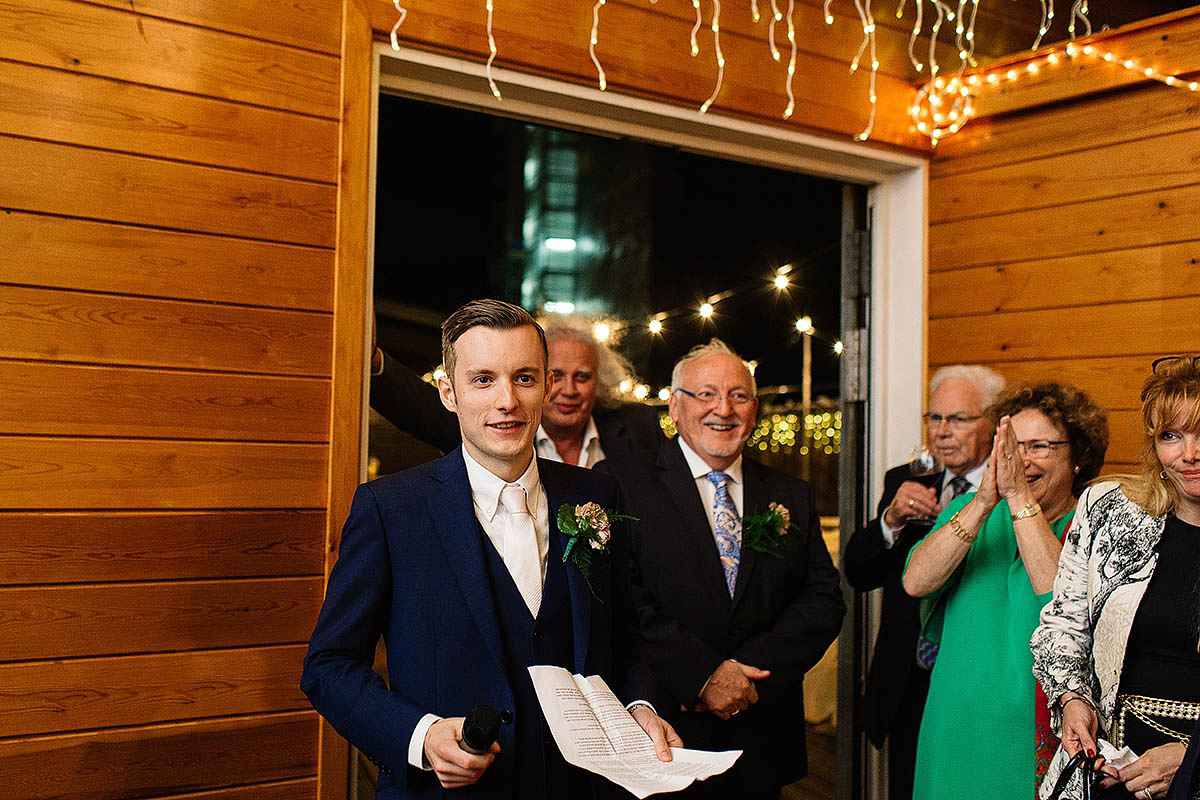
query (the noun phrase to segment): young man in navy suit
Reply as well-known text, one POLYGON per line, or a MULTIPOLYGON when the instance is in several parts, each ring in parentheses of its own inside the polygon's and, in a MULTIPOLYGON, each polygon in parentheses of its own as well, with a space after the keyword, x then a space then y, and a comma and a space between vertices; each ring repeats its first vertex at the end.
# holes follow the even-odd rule
POLYGON ((604 677, 651 738, 661 759, 670 760, 668 745, 682 745, 672 729, 648 705, 635 702, 654 691, 648 671, 643 668, 628 587, 628 548, 624 526, 614 522, 607 549, 593 552, 590 584, 573 563, 563 563, 565 537, 556 527, 558 508, 595 502, 607 509, 618 508, 617 486, 603 475, 534 458, 534 439, 548 387, 545 335, 525 310, 498 300, 468 302, 443 323, 443 355, 449 377, 438 384, 443 404, 458 416, 463 445, 440 460, 360 486, 343 531, 339 554, 304 665, 302 687, 316 709, 342 735, 382 767, 377 798, 440 797, 444 788, 464 789, 464 797, 576 798, 607 794, 612 785, 566 764, 549 734, 526 668, 541 663, 604 677), (498 709, 502 725, 488 752, 473 754, 461 748, 463 716, 480 703, 498 709), (387 647, 388 683, 372 671, 375 644, 382 634, 387 647))

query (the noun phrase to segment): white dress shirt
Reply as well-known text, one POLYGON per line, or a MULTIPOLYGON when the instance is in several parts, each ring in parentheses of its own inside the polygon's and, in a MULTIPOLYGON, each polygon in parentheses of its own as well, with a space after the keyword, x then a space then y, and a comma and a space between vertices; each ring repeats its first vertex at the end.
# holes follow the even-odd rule
MULTIPOLYGON (((593 418, 589 418, 588 423, 585 429, 579 459, 578 466, 589 469, 605 459, 605 455, 601 447, 598 431, 593 418)), ((535 444, 538 457, 562 463, 564 461, 551 437, 546 433, 543 427, 539 425, 536 433, 535 444)))
MULTIPOLYGON (((714 509, 717 489, 706 476, 715 469, 709 465, 679 435, 676 439, 692 474, 703 502, 708 520, 715 537, 715 528, 714 509)), ((722 471, 728 476, 727 489, 739 516, 744 515, 743 501, 744 493, 742 458, 740 453, 735 462, 722 471)))
MULTIPOLYGON (((471 491, 475 515, 483 530, 503 560, 505 552, 504 538, 507 527, 508 512, 500 502, 500 494, 507 482, 492 473, 473 459, 464 446, 462 451, 471 491)), ((514 482, 525 490, 529 510, 533 518, 544 586, 546 576, 549 539, 549 526, 548 501, 540 481, 536 457, 531 459, 527 470, 514 482)), ((423 745, 429 728, 442 717, 432 714, 425 714, 415 727, 408 747, 408 760, 411 765, 427 771, 431 769, 424 757, 423 745)))

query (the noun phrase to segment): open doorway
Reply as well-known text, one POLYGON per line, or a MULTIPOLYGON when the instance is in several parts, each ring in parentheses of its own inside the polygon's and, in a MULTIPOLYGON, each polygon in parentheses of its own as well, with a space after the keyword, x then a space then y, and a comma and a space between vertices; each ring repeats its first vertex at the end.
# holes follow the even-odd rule
MULTIPOLYGON (((836 291, 819 304, 820 313, 800 314, 801 309, 788 308, 794 319, 787 320, 794 360, 802 360, 803 335, 796 336, 794 316, 832 315, 812 325, 828 337, 828 354, 816 347, 807 362, 812 375, 808 403, 810 411, 823 394, 834 402, 827 419, 809 420, 808 434, 836 430, 837 402, 841 389, 837 357, 832 372, 822 374, 817 357, 833 354, 833 343, 843 339, 856 376, 862 371, 869 353, 884 370, 868 387, 865 380, 852 382, 865 391, 885 391, 888 383, 921 383, 922 364, 912 365, 911 349, 898 358, 884 337, 865 331, 865 313, 852 330, 843 331, 840 316, 842 185, 874 186, 862 203, 889 222, 872 233, 867 267, 876 283, 893 284, 901 298, 895 308, 883 304, 870 315, 882 332, 916 328, 917 334, 906 341, 920 341, 923 324, 923 218, 924 164, 919 159, 821 140, 763 126, 715 117, 700 120, 695 113, 628 98, 594 97, 595 92, 526 76, 512 76, 521 82, 505 88, 505 101, 499 105, 479 90, 487 84, 472 86, 472 67, 438 57, 408 53, 398 59, 381 49, 381 90, 454 108, 440 110, 466 114, 462 109, 473 109, 520 119, 509 123, 527 130, 533 122, 551 123, 544 134, 527 134, 518 146, 522 166, 515 176, 522 183, 556 159, 554 172, 570 171, 570 158, 552 152, 572 149, 582 130, 599 132, 616 148, 634 140, 665 143, 675 156, 687 159, 713 155, 755 171, 768 164, 797 181, 812 181, 814 175, 830 178, 832 218, 822 224, 831 231, 833 269, 816 258, 814 267, 836 291), (907 360, 910 379, 887 367, 907 360), (536 151, 544 154, 540 165, 529 166, 529 154, 536 151)), ((542 227, 561 206, 569 205, 571 189, 543 185, 539 191, 556 194, 535 217, 534 235, 527 237, 529 203, 520 204, 521 212, 508 211, 483 224, 495 238, 511 244, 519 230, 522 251, 533 240, 543 252, 548 239, 559 240, 549 252, 532 253, 533 260, 515 265, 507 245, 477 260, 465 259, 471 268, 483 268, 483 274, 463 275, 463 257, 440 267, 426 263, 416 273, 437 275, 444 288, 472 287, 467 295, 434 303, 430 295, 386 288, 395 275, 380 268, 386 254, 395 254, 416 241, 411 235, 390 242, 383 231, 392 224, 383 212, 377 215, 374 234, 376 296, 380 313, 380 340, 394 349, 410 348, 411 368, 428 370, 435 367, 436 323, 463 300, 483 294, 500 296, 546 311, 546 304, 574 304, 579 311, 617 314, 615 295, 625 294, 619 317, 630 321, 650 319, 659 313, 697 307, 701 300, 739 289, 750 277, 728 272, 729 260, 750 260, 727 257, 721 283, 687 287, 696 290, 692 302, 661 292, 663 281, 654 272, 655 258, 644 259, 642 268, 626 268, 637 261, 622 260, 619 269, 613 270, 611 249, 595 247, 597 236, 588 244, 586 226, 569 231, 542 227), (606 275, 621 275, 607 308, 604 293, 595 291, 606 275)), ((852 443, 868 476, 877 461, 885 463, 892 457, 886 448, 866 447, 867 435, 886 431, 888 420, 904 413, 904 401, 872 408, 869 415, 860 411, 862 441, 852 443)), ((463 237, 463 225, 480 225, 477 215, 463 214, 443 228, 424 226, 416 249, 463 237)), ((651 400, 666 380, 655 378, 655 358, 668 363, 678 354, 649 340, 644 346, 646 399, 651 400)), ((753 279, 762 282, 777 268, 798 260, 798 278, 811 253, 799 257, 760 255, 753 279)), ((820 509, 834 520, 831 550, 837 551, 838 482, 836 448, 847 444, 837 441, 833 454, 832 482, 827 493, 833 501, 820 509)), ((772 439, 770 430, 758 443, 767 459, 789 451, 781 439, 772 439)), ((459 146, 453 158, 455 166, 472 163, 485 147, 459 146)), ((425 190, 406 176, 389 187, 418 198, 425 190)), ((376 148, 382 181, 383 152, 405 147, 381 134, 376 148)), ((836 681, 835 699, 829 706, 850 713, 843 681, 836 681)), ((773 385, 792 389, 779 393, 785 402, 798 393, 793 378, 777 378, 773 385)), ((734 347, 753 357, 734 332, 718 327, 708 332, 729 337, 734 347)), ((494 198, 498 187, 490 184, 483 189, 459 188, 463 192, 494 198)), ((794 426, 803 417, 784 407, 778 421, 794 426)), ((847 774, 859 767, 840 763, 834 783, 845 785, 847 774)), ((620 238, 627 248, 638 249, 639 233, 620 238)), ((766 328, 766 313, 745 309, 730 316, 756 315, 766 328)), ((443 168, 438 183, 443 186, 460 184, 443 168)), ((803 468, 815 480, 812 447, 803 468)), ((644 206, 647 199, 627 190, 624 196, 644 206)), ((408 152, 427 163, 436 162, 426 152, 408 152)), ((576 214, 583 215, 576 182, 576 214)), ((512 180, 511 169, 491 175, 510 175, 499 182, 512 180)), ((380 460, 379 468, 388 471, 395 467, 380 460)), ((400 269, 400 282, 414 277, 400 269)), ((855 479, 860 488, 865 481, 861 474, 855 479)), ((920 402, 920 391, 914 394, 916 409, 920 402)), ((845 746, 838 746, 839 756, 849 751, 845 746)), ((815 759, 831 765, 835 759, 815 759)), ((682 270, 704 272, 686 265, 682 270)), ((731 309, 736 298, 726 297, 731 309)), ((375 201, 383 206, 381 191, 375 201)), ((730 238, 748 238, 735 232, 730 238)))

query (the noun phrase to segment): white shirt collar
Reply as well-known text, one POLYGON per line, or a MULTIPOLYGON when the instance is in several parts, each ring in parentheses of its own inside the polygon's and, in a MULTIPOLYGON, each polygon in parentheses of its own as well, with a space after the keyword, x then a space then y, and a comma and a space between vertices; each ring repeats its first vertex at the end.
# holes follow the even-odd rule
MULTIPOLYGON (((497 476, 477 462, 468 452, 465 445, 462 450, 473 500, 478 512, 489 522, 493 520, 499 507, 500 492, 508 482, 497 476)), ((529 467, 514 483, 525 489, 529 511, 538 520, 542 495, 536 457, 531 457, 529 467)))
MULTIPOLYGON (((598 452, 600 447, 598 430, 593 417, 590 416, 584 432, 579 461, 579 466, 589 468, 602 459, 602 457, 592 458, 593 448, 598 452)), ((537 452, 540 457, 561 462, 563 461, 554 442, 541 425, 539 425, 535 438, 537 452)))
MULTIPOLYGON (((969 471, 962 476, 968 480, 971 484, 971 490, 977 489, 980 485, 983 474, 986 468, 987 462, 984 463, 969 471)), ((951 482, 956 475, 950 469, 946 469, 942 485, 943 490, 951 482)))
MULTIPOLYGON (((686 443, 682 436, 677 436, 676 439, 692 474, 693 478, 698 479, 704 477, 715 469, 709 464, 686 443)), ((742 456, 740 452, 735 461, 722 471, 735 483, 742 484, 742 456)))

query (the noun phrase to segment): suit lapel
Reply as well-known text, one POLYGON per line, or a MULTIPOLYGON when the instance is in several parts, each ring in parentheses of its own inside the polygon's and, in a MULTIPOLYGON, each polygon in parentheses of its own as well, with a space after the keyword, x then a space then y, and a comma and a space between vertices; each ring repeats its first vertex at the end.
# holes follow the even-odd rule
MULTIPOLYGON (((574 672, 582 674, 585 668, 588 650, 592 607, 592 594, 587 582, 574 564, 569 562, 564 565, 570 597, 572 620, 574 672)), ((564 552, 569 538, 558 530, 557 521, 558 509, 564 504, 576 505, 571 499, 570 484, 561 470, 546 466, 549 462, 539 459, 539 475, 548 503, 547 511, 551 537, 559 537, 560 552, 564 552)), ((557 564, 549 564, 548 569, 557 568, 557 564)))
MULTIPOLYGON (((743 482, 743 508, 738 510, 742 517, 767 511, 770 502, 768 486, 759 464, 743 456, 742 464, 743 482)), ((744 536, 741 550, 733 600, 735 607, 744 594, 754 569, 763 554, 753 548, 745 547, 744 536)))
POLYGON ((729 604, 730 598, 723 568, 720 561, 708 514, 686 460, 676 440, 670 440, 660 448, 656 464, 660 471, 661 478, 682 519, 682 524, 676 534, 687 539, 686 546, 701 554, 704 573, 702 579, 708 591, 722 596, 725 604, 729 604))
POLYGON ((494 602, 487 579, 487 572, 467 474, 460 447, 439 461, 432 474, 434 479, 433 489, 427 496, 429 511, 438 539, 442 544, 461 591, 484 640, 499 664, 506 663, 500 636, 499 622, 494 602))

